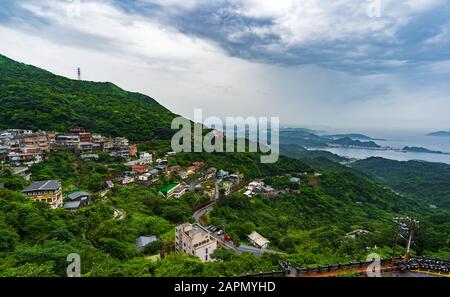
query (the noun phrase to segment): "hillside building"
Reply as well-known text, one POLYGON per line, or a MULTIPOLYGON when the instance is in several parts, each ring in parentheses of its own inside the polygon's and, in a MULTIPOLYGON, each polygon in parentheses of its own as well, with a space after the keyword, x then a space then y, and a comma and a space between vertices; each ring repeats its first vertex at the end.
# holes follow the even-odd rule
POLYGON ((211 262, 211 255, 217 248, 217 241, 210 234, 206 229, 198 224, 186 223, 176 227, 175 240, 175 250, 193 255, 197 257, 204 262, 211 262))
POLYGON ((52 209, 62 208, 63 203, 61 183, 55 180, 49 180, 47 181, 40 181, 34 182, 29 186, 22 191, 23 194, 29 197, 35 201, 45 202, 49 204, 52 209))

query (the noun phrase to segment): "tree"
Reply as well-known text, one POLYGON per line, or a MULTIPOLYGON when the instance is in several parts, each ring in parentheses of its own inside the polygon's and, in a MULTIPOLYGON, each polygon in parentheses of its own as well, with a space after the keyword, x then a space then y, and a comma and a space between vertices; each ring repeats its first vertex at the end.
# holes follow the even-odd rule
POLYGON ((164 242, 159 240, 150 243, 145 246, 143 252, 148 255, 154 255, 162 252, 164 248, 164 242))
POLYGON ((10 267, 3 270, 0 270, 0 274, 4 277, 53 277, 57 276, 53 270, 52 264, 48 263, 44 264, 28 263, 24 263, 26 264, 16 267, 10 267))
POLYGON ((19 235, 11 228, 5 225, 0 225, 0 252, 9 252, 14 250, 16 245, 20 239, 19 235))

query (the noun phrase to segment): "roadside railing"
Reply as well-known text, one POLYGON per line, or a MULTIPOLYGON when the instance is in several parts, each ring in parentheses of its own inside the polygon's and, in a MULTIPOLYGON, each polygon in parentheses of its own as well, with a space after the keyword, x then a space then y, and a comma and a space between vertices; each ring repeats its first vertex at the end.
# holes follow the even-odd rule
MULTIPOLYGON (((369 261, 353 262, 343 264, 321 265, 314 267, 299 268, 285 261, 280 261, 280 265, 284 269, 280 270, 275 270, 268 272, 262 272, 244 275, 244 277, 296 277, 320 275, 333 274, 333 272, 346 271, 351 272, 353 271, 358 273, 365 274, 365 269, 374 262, 369 261)), ((396 270, 404 271, 413 270, 436 272, 442 274, 450 274, 450 260, 419 257, 411 257, 408 262, 404 263, 403 261, 403 257, 398 257, 394 258, 380 259, 380 268, 382 272, 386 272, 396 270)))

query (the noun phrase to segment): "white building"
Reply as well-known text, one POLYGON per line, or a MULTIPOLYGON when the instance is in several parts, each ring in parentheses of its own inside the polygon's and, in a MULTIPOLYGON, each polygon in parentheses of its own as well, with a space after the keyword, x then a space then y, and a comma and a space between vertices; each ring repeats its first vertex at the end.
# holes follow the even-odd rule
POLYGON ((247 187, 248 190, 255 191, 260 191, 265 185, 265 183, 259 180, 255 180, 255 181, 250 182, 247 187))
POLYGON ((147 152, 140 152, 139 154, 139 158, 142 159, 149 159, 150 163, 152 162, 152 154, 151 154, 147 152))
POLYGON ((153 175, 151 173, 147 172, 148 173, 144 173, 144 174, 139 176, 138 179, 141 181, 147 181, 151 180, 153 175))
POLYGON ((186 223, 176 227, 175 240, 175 250, 193 255, 199 258, 204 262, 211 262, 211 255, 217 248, 217 241, 210 234, 205 228, 197 224, 186 223))
POLYGON ((265 238, 261 235, 255 231, 249 235, 248 236, 249 241, 255 246, 262 249, 267 248, 268 244, 269 246, 270 241, 265 238))
POLYGON ((11 170, 12 173, 16 175, 20 176, 26 180, 29 181, 31 180, 31 174, 28 169, 28 167, 12 167, 11 170))
POLYGON ((252 190, 248 190, 243 194, 246 196, 250 198, 254 196, 254 194, 252 190))
POLYGON ((123 186, 124 185, 127 185, 135 182, 135 178, 127 176, 125 176, 122 181, 123 186))
POLYGON ((141 154, 140 152, 140 158, 136 160, 135 160, 125 163, 125 166, 131 167, 137 165, 147 165, 152 164, 152 154, 146 152, 142 152, 141 154))

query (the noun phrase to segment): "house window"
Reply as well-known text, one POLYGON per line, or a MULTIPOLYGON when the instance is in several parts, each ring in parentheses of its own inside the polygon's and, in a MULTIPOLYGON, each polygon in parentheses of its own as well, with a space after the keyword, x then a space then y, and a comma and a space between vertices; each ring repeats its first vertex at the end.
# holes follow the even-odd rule
POLYGON ((208 261, 208 255, 206 255, 205 258, 206 261, 208 261))

